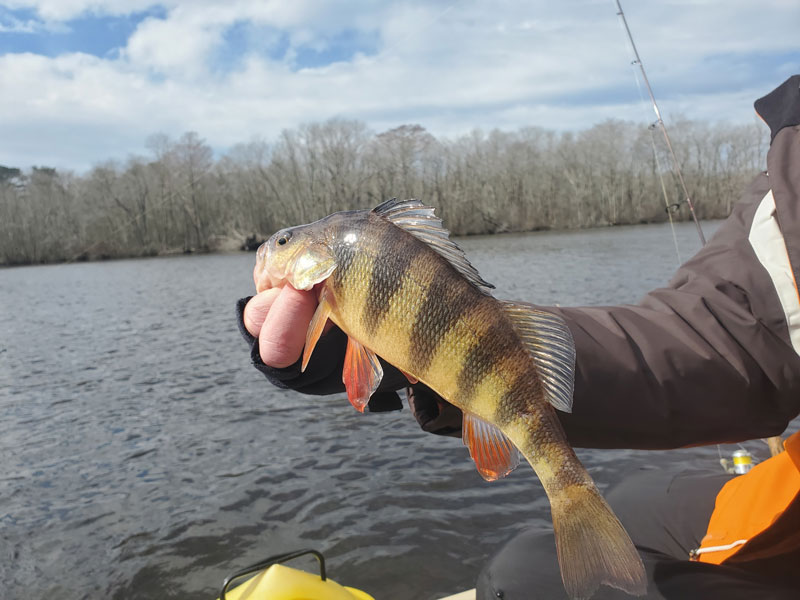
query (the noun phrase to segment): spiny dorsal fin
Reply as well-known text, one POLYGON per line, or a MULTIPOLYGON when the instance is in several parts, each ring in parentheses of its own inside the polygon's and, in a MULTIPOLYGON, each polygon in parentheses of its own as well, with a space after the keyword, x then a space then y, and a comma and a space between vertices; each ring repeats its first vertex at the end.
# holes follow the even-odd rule
POLYGON ((470 413, 464 411, 462 427, 462 439, 464 444, 468 446, 471 455, 481 476, 488 481, 494 481, 507 475, 517 467, 520 461, 518 450, 498 427, 485 421, 470 413))
POLYGON ((428 207, 418 200, 414 199, 400 201, 396 198, 392 198, 375 207, 372 212, 387 219, 425 243, 442 256, 473 284, 484 291, 495 287, 491 284, 485 281, 467 259, 464 252, 450 239, 448 230, 442 226, 442 220, 435 216, 433 207, 428 207))
POLYGON ((513 323, 523 342, 533 358, 545 389, 546 398, 557 409, 563 412, 571 413, 574 381, 575 357, 575 349, 572 335, 562 318, 554 314, 539 310, 528 304, 515 302, 501 301, 504 311, 513 323))

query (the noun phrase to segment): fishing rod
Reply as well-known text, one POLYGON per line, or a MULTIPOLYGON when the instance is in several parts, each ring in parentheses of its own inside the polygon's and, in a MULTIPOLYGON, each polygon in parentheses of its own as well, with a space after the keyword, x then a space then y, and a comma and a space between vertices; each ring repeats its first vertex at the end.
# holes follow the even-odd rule
MULTIPOLYGON (((651 132, 654 126, 658 126, 662 133, 688 206, 697 230, 702 245, 706 246, 706 240, 697 217, 678 162, 652 88, 647 77, 643 63, 639 55, 631 32, 619 0, 614 0, 617 8, 617 14, 620 18, 623 25, 635 57, 634 65, 638 66, 649 95, 657 120, 650 128, 651 132)), ((726 472, 741 474, 747 472, 752 465, 752 455, 739 443, 740 449, 733 454, 733 465, 731 466, 728 460, 722 457, 720 445, 716 444, 721 465, 726 472)), ((782 450, 782 436, 774 436, 763 440, 768 446, 772 457, 782 450)), ((677 254, 680 258, 677 241, 672 230, 677 254)), ((670 223, 672 223, 669 203, 667 209, 670 216, 670 223)), ((666 191, 662 180, 662 188, 666 196, 666 191)), ((654 154, 658 160, 654 144, 654 154)))
POLYGON ((651 86, 647 77, 643 63, 638 53, 635 43, 619 0, 615 0, 617 10, 617 14, 620 18, 632 48, 635 58, 634 64, 638 66, 641 72, 643 80, 648 91, 653 108, 657 118, 656 125, 660 128, 673 164, 693 220, 695 224, 699 237, 703 246, 707 243, 698 219, 695 212, 693 203, 682 174, 678 160, 673 149, 672 144, 651 86))

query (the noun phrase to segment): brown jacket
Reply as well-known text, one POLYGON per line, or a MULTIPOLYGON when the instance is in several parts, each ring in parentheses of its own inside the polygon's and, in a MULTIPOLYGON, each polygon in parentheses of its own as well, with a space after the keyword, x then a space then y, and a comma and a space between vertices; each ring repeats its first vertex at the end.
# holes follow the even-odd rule
POLYGON ((796 284, 800 270, 800 81, 797 75, 755 105, 774 134, 767 161, 768 170, 751 184, 730 216, 704 248, 678 270, 666 288, 652 291, 636 306, 555 309, 567 320, 577 346, 577 367, 573 414, 560 415, 571 442, 578 446, 648 448, 666 448, 750 439, 780 434, 800 411, 800 305, 796 284), (789 320, 796 339, 793 346, 789 320))

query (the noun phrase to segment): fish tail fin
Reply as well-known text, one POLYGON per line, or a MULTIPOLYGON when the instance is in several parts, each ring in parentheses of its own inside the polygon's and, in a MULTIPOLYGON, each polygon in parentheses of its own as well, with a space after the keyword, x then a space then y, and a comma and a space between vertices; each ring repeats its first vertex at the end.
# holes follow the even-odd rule
POLYGON ((552 517, 558 558, 565 588, 571 599, 589 598, 601 583, 638 596, 646 594, 647 582, 642 561, 632 541, 623 527, 595 486, 591 484, 570 485, 551 498, 552 517))

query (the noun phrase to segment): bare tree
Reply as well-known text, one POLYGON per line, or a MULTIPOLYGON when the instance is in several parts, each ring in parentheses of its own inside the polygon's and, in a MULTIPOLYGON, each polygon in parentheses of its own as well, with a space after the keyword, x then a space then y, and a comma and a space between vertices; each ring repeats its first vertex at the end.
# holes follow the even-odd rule
MULTIPOLYGON (((200 135, 190 131, 175 141, 160 133, 147 138, 148 157, 131 157, 123 164, 107 161, 80 176, 46 167, 34 167, 28 171, 0 165, 0 264, 11 264, 125 256, 237 247, 246 236, 263 237, 284 226, 307 222, 335 211, 369 207, 391 197, 418 197, 437 207, 453 234, 466 234, 600 226, 665 220, 664 191, 669 204, 682 205, 684 198, 662 139, 644 126, 614 119, 582 131, 559 133, 529 126, 514 132, 477 130, 454 139, 437 139, 419 125, 402 125, 375 135, 360 121, 336 119, 283 131, 273 144, 259 139, 235 146, 218 160, 200 135)), ((768 139, 763 126, 696 123, 680 117, 672 120, 670 129, 676 154, 697 210, 704 219, 727 216, 742 186, 764 165, 768 139)), ((689 219, 688 210, 680 209, 676 218, 689 219)))

